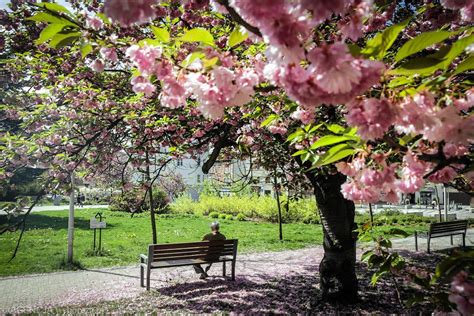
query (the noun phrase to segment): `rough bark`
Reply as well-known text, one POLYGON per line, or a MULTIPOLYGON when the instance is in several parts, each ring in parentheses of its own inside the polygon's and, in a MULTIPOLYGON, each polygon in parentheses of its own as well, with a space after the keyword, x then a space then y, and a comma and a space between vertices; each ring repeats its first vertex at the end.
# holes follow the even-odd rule
POLYGON ((276 197, 278 213, 279 233, 279 239, 280 241, 283 240, 282 225, 282 215, 281 210, 280 193, 279 189, 280 189, 277 178, 276 173, 275 171, 274 176, 274 188, 276 197))
POLYGON ((157 244, 157 238, 156 223, 155 214, 154 203, 152 185, 150 167, 149 155, 147 151, 146 153, 146 163, 147 161, 146 174, 147 184, 149 185, 148 190, 148 195, 150 206, 150 216, 152 232, 152 242, 153 244, 157 244))
POLYGON ((325 253, 320 265, 320 285, 322 293, 324 299, 334 299, 349 302, 356 300, 358 295, 358 283, 355 271, 356 253, 356 244, 357 234, 355 230, 357 227, 354 221, 355 213, 355 207, 353 202, 345 199, 342 195, 341 190, 341 185, 345 180, 345 176, 338 174, 311 176, 310 179, 313 185, 316 202, 323 227, 324 239, 323 245, 325 253))

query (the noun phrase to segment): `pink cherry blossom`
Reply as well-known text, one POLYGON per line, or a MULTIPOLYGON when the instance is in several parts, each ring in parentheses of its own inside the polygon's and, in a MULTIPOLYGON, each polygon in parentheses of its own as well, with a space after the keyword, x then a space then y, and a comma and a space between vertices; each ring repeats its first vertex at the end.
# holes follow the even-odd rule
POLYGON ((86 19, 86 26, 95 30, 99 30, 102 29, 103 25, 103 21, 99 18, 97 16, 91 17, 87 16, 86 19))
POLYGON ((328 18, 333 14, 337 14, 336 15, 344 13, 344 12, 347 7, 352 1, 344 0, 323 1, 305 0, 297 0, 301 10, 308 10, 312 15, 312 19, 315 24, 319 24, 328 18))
POLYGON ((468 148, 466 146, 451 144, 453 143, 447 143, 443 148, 443 152, 446 157, 446 158, 457 157, 459 157, 468 154, 469 152, 468 148))
POLYGON ((313 112, 298 108, 296 111, 291 114, 291 117, 294 119, 299 120, 304 124, 309 124, 313 122, 315 118, 315 116, 313 112))
POLYGON ((456 304, 457 310, 463 315, 472 315, 474 312, 474 281, 470 279, 466 271, 461 271, 453 277, 451 284, 451 290, 452 292, 449 296, 449 301, 456 304))
POLYGON ((143 75, 148 75, 153 73, 156 69, 155 65, 157 61, 157 58, 161 57, 162 52, 161 48, 145 44, 143 47, 137 45, 133 45, 128 48, 126 52, 126 56, 130 58, 133 63, 143 75))
POLYGON ((162 105, 166 107, 172 108, 176 108, 184 106, 186 102, 187 94, 186 90, 182 84, 173 78, 168 78, 165 80, 163 80, 161 92, 159 97, 162 105))
POLYGON ((118 61, 118 57, 115 48, 112 47, 108 48, 104 47, 100 49, 100 54, 104 60, 112 62, 114 62, 118 61))
POLYGON ((462 8, 468 4, 469 0, 442 0, 440 1, 443 6, 449 9, 457 10, 462 8))
POLYGON ((436 172, 428 177, 428 180, 434 183, 447 183, 451 181, 457 176, 457 172, 451 167, 445 167, 440 170, 436 172))
POLYGON ((394 123, 397 112, 387 99, 382 99, 371 98, 367 99, 354 101, 347 104, 347 110, 346 118, 349 125, 358 127, 358 134, 363 138, 373 140, 382 137, 389 127, 394 123))
POLYGON ((276 134, 285 135, 287 132, 287 128, 281 125, 272 125, 268 127, 268 129, 271 133, 276 134))
POLYGON ((106 0, 104 4, 104 11, 105 15, 114 20, 119 22, 121 26, 126 27, 131 25, 135 23, 140 24, 146 23, 155 17, 155 9, 153 6, 158 2, 155 0, 106 0))
POLYGON ((100 59, 95 59, 90 65, 90 66, 94 71, 98 72, 102 72, 104 70, 105 66, 104 62, 100 59))
POLYGON ((136 76, 138 77, 134 77, 131 81, 133 87, 133 91, 136 93, 143 93, 147 96, 150 96, 155 92, 156 88, 148 79, 148 78, 141 76, 136 76))

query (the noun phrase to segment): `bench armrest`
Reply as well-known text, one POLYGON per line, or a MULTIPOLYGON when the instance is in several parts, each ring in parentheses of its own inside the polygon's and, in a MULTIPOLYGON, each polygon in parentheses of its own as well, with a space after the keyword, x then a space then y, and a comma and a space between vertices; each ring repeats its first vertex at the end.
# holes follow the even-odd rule
POLYGON ((143 263, 147 263, 148 261, 148 256, 144 255, 145 254, 140 254, 140 262, 143 263))

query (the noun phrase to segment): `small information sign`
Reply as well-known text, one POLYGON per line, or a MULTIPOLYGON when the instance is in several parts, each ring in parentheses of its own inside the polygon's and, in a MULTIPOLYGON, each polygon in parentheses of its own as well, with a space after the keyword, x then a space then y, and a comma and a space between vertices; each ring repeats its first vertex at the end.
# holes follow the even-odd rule
POLYGON ((106 228, 106 222, 104 221, 97 221, 97 219, 95 218, 91 218, 90 223, 90 228, 93 229, 101 229, 106 228))

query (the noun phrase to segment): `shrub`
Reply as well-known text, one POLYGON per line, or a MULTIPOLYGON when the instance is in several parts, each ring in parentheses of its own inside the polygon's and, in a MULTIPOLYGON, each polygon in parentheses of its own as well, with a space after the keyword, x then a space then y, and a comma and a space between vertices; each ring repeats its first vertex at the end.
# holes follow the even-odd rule
POLYGON ((233 220, 235 218, 231 215, 227 215, 226 214, 225 219, 229 220, 233 220))
POLYGON ((238 213, 236 216, 236 220, 241 221, 245 221, 246 219, 245 215, 241 213, 238 213))
POLYGON ((209 217, 214 218, 219 218, 219 213, 215 212, 211 212, 210 214, 209 212, 209 217))
MULTIPOLYGON (((110 207, 109 207, 111 211, 119 211, 131 213, 140 213, 151 208, 148 197, 144 199, 145 193, 143 189, 134 188, 130 190, 113 196, 112 195, 111 202, 110 207)), ((157 213, 166 213, 168 209, 169 200, 167 194, 157 188, 153 188, 153 198, 154 208, 157 213)))
POLYGON ((224 214, 219 214, 218 218, 219 216, 219 219, 226 219, 226 216, 228 215, 224 214))

